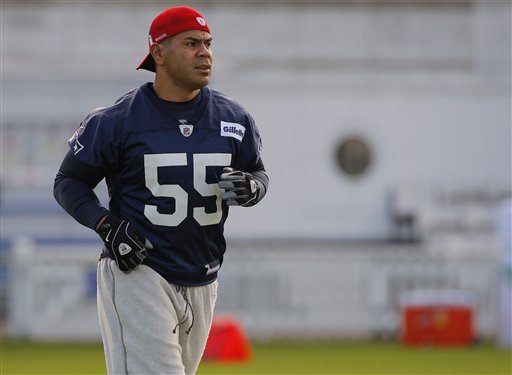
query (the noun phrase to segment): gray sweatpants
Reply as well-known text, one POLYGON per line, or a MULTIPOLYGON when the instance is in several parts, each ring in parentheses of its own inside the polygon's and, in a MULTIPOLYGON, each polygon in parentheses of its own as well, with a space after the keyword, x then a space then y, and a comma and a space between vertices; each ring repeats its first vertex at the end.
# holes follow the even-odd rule
POLYGON ((128 274, 123 274, 112 259, 104 258, 98 262, 98 312, 108 372, 110 374, 170 374, 175 375, 194 374, 198 368, 206 343, 212 322, 213 312, 217 296, 217 281, 206 286, 194 287, 181 287, 169 283, 149 267, 142 265, 128 274))

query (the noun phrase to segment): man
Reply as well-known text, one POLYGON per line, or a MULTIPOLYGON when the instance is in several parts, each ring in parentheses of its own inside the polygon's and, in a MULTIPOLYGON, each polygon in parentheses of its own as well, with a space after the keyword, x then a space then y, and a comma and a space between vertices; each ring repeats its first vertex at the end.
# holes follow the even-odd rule
POLYGON ((110 107, 96 109, 87 116, 69 142, 70 148, 55 179, 54 194, 57 201, 77 221, 96 231, 104 242, 103 252, 98 265, 98 309, 108 371, 112 374, 193 374, 197 370, 211 326, 217 290, 217 272, 221 266, 226 245, 222 230, 230 206, 251 206, 259 202, 267 192, 268 180, 260 154, 261 142, 259 133, 251 116, 238 104, 217 91, 207 88, 211 76, 212 64, 211 38, 209 26, 201 14, 188 6, 166 9, 153 20, 149 34, 149 52, 138 68, 156 72, 154 82, 145 84, 124 95, 110 107), (92 189, 104 178, 107 184, 110 198, 108 210, 101 205, 92 189))

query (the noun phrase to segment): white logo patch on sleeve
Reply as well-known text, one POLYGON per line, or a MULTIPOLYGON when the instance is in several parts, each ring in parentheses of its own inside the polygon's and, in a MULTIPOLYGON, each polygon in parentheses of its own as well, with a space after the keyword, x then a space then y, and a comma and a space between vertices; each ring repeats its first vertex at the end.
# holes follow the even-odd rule
POLYGON ((71 141, 74 142, 74 143, 72 147, 74 154, 76 155, 85 147, 79 142, 78 137, 71 141))
POLYGON ((226 137, 232 137, 239 140, 241 142, 243 138, 245 133, 245 127, 237 123, 234 123, 221 121, 220 127, 221 131, 220 135, 226 137))

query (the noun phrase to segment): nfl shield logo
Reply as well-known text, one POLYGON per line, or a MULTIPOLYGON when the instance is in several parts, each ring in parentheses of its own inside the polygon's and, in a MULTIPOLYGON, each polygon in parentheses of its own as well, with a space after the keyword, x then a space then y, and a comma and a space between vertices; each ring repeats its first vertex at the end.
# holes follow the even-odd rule
POLYGON ((183 136, 188 137, 192 134, 194 126, 190 124, 180 124, 179 127, 181 132, 183 136))

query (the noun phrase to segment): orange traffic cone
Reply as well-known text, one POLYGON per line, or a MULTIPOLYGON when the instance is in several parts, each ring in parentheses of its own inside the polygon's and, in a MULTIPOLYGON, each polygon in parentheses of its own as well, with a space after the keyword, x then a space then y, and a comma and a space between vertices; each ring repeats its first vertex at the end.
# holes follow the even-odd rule
POLYGON ((252 356, 252 351, 249 343, 244 333, 240 323, 233 317, 224 315, 222 316, 215 316, 213 320, 211 329, 203 356, 203 360, 209 360, 221 362, 249 362, 252 356))

